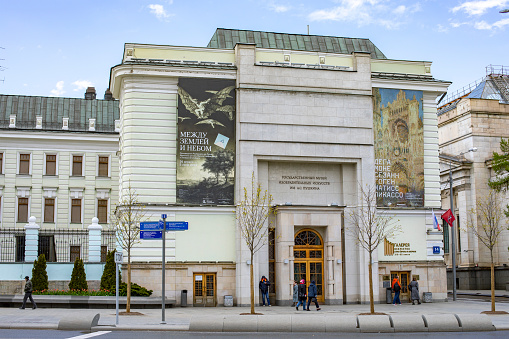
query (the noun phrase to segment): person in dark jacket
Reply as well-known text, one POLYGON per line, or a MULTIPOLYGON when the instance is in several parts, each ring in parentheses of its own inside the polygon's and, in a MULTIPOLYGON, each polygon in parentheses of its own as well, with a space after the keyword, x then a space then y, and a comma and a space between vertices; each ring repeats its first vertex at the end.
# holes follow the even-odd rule
POLYGON ((19 308, 21 309, 25 309, 27 299, 31 299, 30 300, 32 304, 32 308, 36 310, 37 306, 32 296, 32 282, 30 281, 28 276, 26 276, 25 279, 25 285, 24 290, 25 294, 23 300, 22 307, 19 308))
POLYGON ((419 285, 415 277, 414 276, 412 281, 408 286, 409 290, 411 291, 411 295, 412 305, 415 305, 415 301, 417 301, 419 305, 420 303, 421 305, 419 294, 419 285))
POLYGON ((265 298, 268 306, 272 306, 270 305, 269 294, 269 289, 270 283, 266 277, 264 276, 263 275, 259 283, 259 288, 261 292, 262 296, 262 306, 265 306, 265 298))
POLYGON ((399 297, 400 295, 401 289, 401 285, 399 281, 399 276, 397 276, 393 279, 392 284, 392 290, 394 291, 395 295, 393 301, 393 305, 399 304, 400 306, 401 304, 401 302, 399 297))
POLYGON ((299 307, 302 303, 303 307, 303 310, 306 310, 306 297, 307 299, 305 280, 303 279, 301 279, 300 283, 298 286, 298 302, 296 306, 296 310, 299 310, 299 307))
POLYGON ((308 289, 308 296, 307 307, 307 311, 310 311, 310 304, 313 300, 316 306, 316 310, 318 311, 322 308, 320 308, 316 298, 317 294, 317 289, 314 279, 309 286, 308 289))

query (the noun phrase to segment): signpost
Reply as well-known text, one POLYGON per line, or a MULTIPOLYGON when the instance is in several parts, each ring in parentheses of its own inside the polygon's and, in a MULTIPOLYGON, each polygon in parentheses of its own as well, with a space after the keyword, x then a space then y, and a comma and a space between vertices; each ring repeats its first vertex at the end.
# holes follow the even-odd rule
POLYGON ((119 267, 123 262, 123 252, 116 251, 115 254, 114 260, 116 265, 116 325, 120 324, 119 323, 119 267))
POLYGON ((161 216, 162 220, 158 221, 142 222, 140 224, 140 239, 147 240, 158 239, 162 239, 162 320, 161 324, 166 324, 165 319, 165 249, 166 231, 181 231, 188 230, 188 222, 182 221, 166 221, 167 214, 162 214, 161 216))

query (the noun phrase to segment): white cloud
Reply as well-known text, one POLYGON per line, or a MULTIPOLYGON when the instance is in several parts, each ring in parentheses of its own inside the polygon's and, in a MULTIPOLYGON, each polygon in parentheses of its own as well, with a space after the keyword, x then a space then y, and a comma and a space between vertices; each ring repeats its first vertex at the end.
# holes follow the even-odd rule
POLYGON ((405 23, 406 16, 402 21, 401 17, 410 13, 414 13, 420 11, 421 7, 419 3, 415 3, 411 5, 401 5, 397 6, 393 4, 391 0, 337 0, 338 6, 332 8, 316 10, 308 15, 309 21, 335 21, 352 22, 356 23, 360 26, 370 24, 376 24, 391 29, 396 28, 405 23))
POLYGON ((151 4, 147 7, 150 8, 150 13, 154 14, 159 20, 164 20, 170 17, 172 15, 168 13, 167 13, 163 5, 155 4, 151 4))
POLYGON ((56 84, 56 88, 50 91, 51 94, 55 96, 60 96, 64 94, 65 93, 64 86, 64 81, 58 81, 56 84))
POLYGON ((477 22, 474 24, 474 28, 478 29, 479 30, 492 30, 496 28, 500 29, 504 27, 505 26, 509 25, 509 18, 505 18, 507 19, 500 20, 492 24, 490 24, 484 21, 484 20, 477 22))
POLYGON ((437 31, 443 33, 448 32, 448 28, 447 27, 440 24, 438 24, 437 27, 437 31))
POLYGON ((92 87, 94 86, 93 83, 87 80, 78 80, 72 83, 72 84, 76 86, 76 88, 72 91, 81 91, 87 88, 88 87, 92 87))
POLYGON ((270 4, 269 7, 271 10, 277 13, 281 13, 289 11, 292 8, 289 6, 282 5, 270 4))
POLYGON ((481 15, 493 8, 500 8, 505 6, 509 4, 509 0, 479 0, 475 1, 469 1, 462 3, 462 4, 452 8, 451 10, 454 14, 459 11, 462 11, 466 13, 470 16, 477 15, 481 15))

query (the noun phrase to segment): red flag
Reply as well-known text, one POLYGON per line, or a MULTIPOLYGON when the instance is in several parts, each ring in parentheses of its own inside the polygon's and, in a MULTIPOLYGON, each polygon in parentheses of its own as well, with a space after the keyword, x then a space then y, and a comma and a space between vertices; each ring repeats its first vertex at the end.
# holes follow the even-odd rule
POLYGON ((446 211, 441 217, 443 219, 452 227, 452 224, 455 219, 454 215, 453 214, 450 209, 446 211))

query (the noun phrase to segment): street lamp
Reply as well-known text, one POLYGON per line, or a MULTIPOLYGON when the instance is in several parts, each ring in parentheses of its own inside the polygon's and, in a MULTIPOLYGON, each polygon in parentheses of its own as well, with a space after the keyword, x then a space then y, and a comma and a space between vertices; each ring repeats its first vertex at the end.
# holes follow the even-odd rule
MULTIPOLYGON (((455 237, 454 220, 451 227, 452 233, 451 231, 452 249, 452 259, 453 281, 453 301, 456 301, 457 294, 456 285, 456 254, 455 237)), ((453 183, 452 168, 452 164, 450 161, 450 171, 449 175, 450 189, 450 203, 451 213, 454 214, 453 199, 453 183)), ((462 152, 458 155, 460 156, 467 153, 472 152, 476 152, 477 148, 472 146, 468 151, 462 152)))

